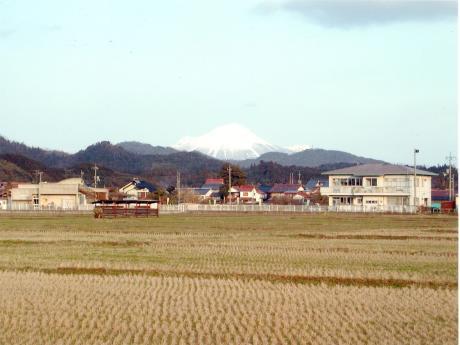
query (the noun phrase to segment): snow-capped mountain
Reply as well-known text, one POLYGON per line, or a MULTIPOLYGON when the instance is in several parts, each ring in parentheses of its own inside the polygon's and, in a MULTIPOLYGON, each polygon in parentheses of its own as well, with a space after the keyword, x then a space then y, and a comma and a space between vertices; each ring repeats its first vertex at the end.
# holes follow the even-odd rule
POLYGON ((273 145, 262 139, 245 127, 238 124, 229 124, 216 128, 201 136, 195 137, 183 137, 177 144, 173 146, 176 150, 187 151, 198 151, 218 159, 229 160, 241 160, 259 157, 262 154, 268 152, 288 152, 290 151, 278 146, 273 145))

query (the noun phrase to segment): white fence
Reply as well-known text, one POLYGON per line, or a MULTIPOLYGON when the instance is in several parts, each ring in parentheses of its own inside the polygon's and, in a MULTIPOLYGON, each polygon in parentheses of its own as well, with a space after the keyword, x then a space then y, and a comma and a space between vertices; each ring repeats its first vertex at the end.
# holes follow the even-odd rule
POLYGON ((71 215, 87 215, 92 214, 95 206, 91 204, 87 205, 80 205, 77 207, 69 207, 65 208, 61 207, 47 207, 35 205, 19 204, 14 204, 12 205, 4 205, 4 207, 0 208, 0 216, 49 216, 47 215, 53 216, 62 215, 60 216, 71 215))
MULTIPOLYGON (((357 213, 417 213, 417 208, 413 206, 379 206, 375 205, 369 206, 342 205, 332 206, 304 205, 287 205, 257 204, 249 205, 237 204, 233 205, 225 204, 208 205, 204 204, 182 204, 178 205, 160 205, 160 214, 190 213, 229 212, 252 212, 275 213, 315 213, 334 212, 357 213)), ((77 208, 64 208, 40 207, 32 205, 16 205, 0 211, 0 214, 29 213, 49 213, 88 214, 93 211, 95 205, 81 205, 77 208)))
POLYGON ((182 204, 178 205, 161 205, 160 210, 160 214, 195 212, 255 212, 278 213, 284 213, 288 212, 303 213, 336 212, 361 213, 417 213, 417 208, 413 206, 364 206, 344 205, 332 206, 300 205, 278 205, 264 204, 246 205, 238 204, 240 205, 218 204, 214 205, 198 204, 182 204))
POLYGON ((13 204, 7 205, 2 210, 9 211, 54 211, 94 211, 94 204, 79 205, 76 207, 65 207, 47 206, 43 206, 28 204, 24 204, 17 203, 13 204))

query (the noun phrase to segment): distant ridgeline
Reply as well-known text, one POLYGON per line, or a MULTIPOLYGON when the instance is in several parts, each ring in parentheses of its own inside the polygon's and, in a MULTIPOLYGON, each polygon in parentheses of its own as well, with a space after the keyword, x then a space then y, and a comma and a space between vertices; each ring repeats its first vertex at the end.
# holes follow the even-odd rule
MULTIPOLYGON (((161 188, 176 185, 176 172, 181 172, 181 184, 185 186, 200 186, 207 177, 215 177, 219 175, 222 167, 225 162, 195 151, 190 152, 178 151, 169 147, 154 146, 135 142, 125 142, 115 145, 107 141, 99 142, 73 154, 43 149, 8 140, 0 135, 0 181, 30 182, 36 178, 36 171, 43 171, 43 181, 57 181, 67 177, 83 175, 88 184, 92 182, 94 163, 99 167, 100 185, 119 187, 136 176, 150 182, 161 188)), ((345 152, 316 149, 311 149, 292 154, 275 152, 267 153, 256 159, 241 161, 232 161, 232 164, 239 165, 243 170, 249 183, 286 183, 292 173, 297 181, 300 172, 300 179, 305 183, 308 179, 320 176, 321 172, 353 165, 378 161, 372 159, 356 156, 345 152)), ((432 167, 438 170, 444 168, 432 167)))

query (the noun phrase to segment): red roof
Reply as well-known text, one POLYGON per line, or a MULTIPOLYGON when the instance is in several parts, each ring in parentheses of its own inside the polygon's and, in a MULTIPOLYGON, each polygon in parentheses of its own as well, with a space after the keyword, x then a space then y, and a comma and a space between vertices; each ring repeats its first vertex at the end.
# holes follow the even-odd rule
POLYGON ((255 189, 255 186, 253 185, 240 185, 242 186, 238 186, 239 191, 242 192, 249 192, 255 189))
POLYGON ((224 184, 224 179, 222 178, 208 178, 207 180, 206 178, 205 184, 224 184))

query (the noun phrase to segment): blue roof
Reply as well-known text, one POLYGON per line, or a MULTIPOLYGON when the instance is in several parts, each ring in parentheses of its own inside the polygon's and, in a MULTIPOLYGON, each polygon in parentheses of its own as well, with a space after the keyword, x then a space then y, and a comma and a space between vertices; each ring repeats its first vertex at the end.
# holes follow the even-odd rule
POLYGON ((157 190, 155 186, 152 184, 146 181, 140 180, 136 181, 134 181, 135 184, 137 189, 148 189, 150 193, 151 192, 155 192, 157 190))
POLYGON ((206 195, 210 190, 210 188, 196 188, 195 190, 194 188, 194 193, 200 195, 206 195))
POLYGON ((261 191, 265 193, 269 193, 273 186, 271 185, 259 185, 257 188, 261 191))
POLYGON ((206 189, 219 190, 223 185, 224 184, 205 184, 201 186, 202 190, 203 188, 206 189))
POLYGON ((313 178, 309 179, 305 186, 306 191, 307 190, 310 190, 315 189, 318 182, 322 183, 322 187, 329 187, 329 179, 326 177, 315 177, 317 178, 313 178))

